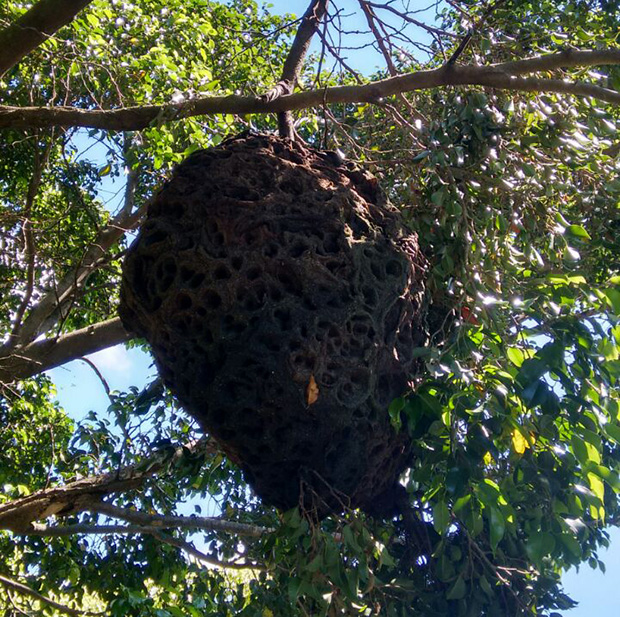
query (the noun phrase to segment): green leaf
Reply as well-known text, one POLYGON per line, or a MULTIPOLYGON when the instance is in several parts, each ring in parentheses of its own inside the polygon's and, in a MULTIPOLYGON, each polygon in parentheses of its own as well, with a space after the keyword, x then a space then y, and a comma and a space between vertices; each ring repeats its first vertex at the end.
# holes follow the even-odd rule
POLYGON ((614 441, 618 444, 620 444, 620 427, 612 421, 604 425, 603 429, 608 436, 614 441))
POLYGON ((613 311, 616 316, 620 316, 620 290, 616 289, 607 289, 603 291, 603 292, 608 299, 612 307, 613 311))
POLYGON ((493 597, 493 589, 490 584, 486 576, 485 575, 481 575, 479 579, 480 586, 484 592, 488 597, 493 597))
POLYGON ((534 563, 539 564, 543 558, 554 550, 555 546, 555 540, 552 534, 545 532, 533 532, 528 538, 526 546, 526 551, 529 557, 534 563))
POLYGON ((95 14, 91 13, 88 13, 85 15, 86 19, 93 28, 97 28, 100 26, 100 22, 98 18, 95 14))
POLYGON ((592 472, 588 472, 586 475, 591 489, 594 494, 600 501, 601 505, 604 503, 604 484, 600 477, 592 472))
POLYGON ((459 576, 451 588, 447 591, 446 598, 449 600, 459 600, 465 597, 467 590, 467 586, 462 576, 459 576))
POLYGON ((508 359, 517 367, 521 367, 526 357, 522 349, 514 347, 510 347, 506 350, 508 359))
POLYGON ((585 228, 579 225, 572 225, 568 226, 564 232, 578 238, 587 240, 591 240, 591 235, 587 232, 585 228))
POLYGON ((450 512, 448 507, 444 501, 436 503, 433 509, 433 525, 435 529, 438 533, 443 534, 446 532, 451 520, 450 512))
POLYGON ((295 577, 291 577, 288 582, 288 593, 289 600, 292 604, 297 600, 301 583, 300 579, 295 577))
POLYGON ((497 507, 487 506, 485 509, 488 518, 490 530, 490 543, 493 550, 495 550, 502 539, 504 537, 506 526, 504 517, 502 513, 497 507))
POLYGON ((446 189, 442 188, 434 192, 431 196, 431 202, 435 205, 439 207, 441 207, 444 201, 446 194, 446 189))
POLYGON ((391 423, 394 428, 397 432, 401 430, 402 424, 401 411, 405 408, 406 402, 404 398, 398 398, 393 400, 389 406, 388 411, 391 423))
POLYGON ((459 512, 470 502, 471 498, 471 494, 468 494, 456 500, 453 509, 455 513, 459 512))
POLYGON ((571 437, 571 448, 574 454, 578 460, 582 465, 585 465, 591 460, 590 457, 591 446, 582 439, 576 435, 573 434, 571 437))

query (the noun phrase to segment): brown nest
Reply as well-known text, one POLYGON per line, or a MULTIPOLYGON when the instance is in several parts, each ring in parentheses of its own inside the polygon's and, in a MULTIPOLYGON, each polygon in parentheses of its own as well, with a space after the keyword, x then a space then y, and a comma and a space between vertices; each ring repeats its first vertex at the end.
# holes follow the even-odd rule
POLYGON ((274 136, 242 135, 209 149, 197 151, 179 166, 150 206, 146 220, 125 261, 120 314, 127 328, 149 340, 162 378, 188 412, 219 441, 224 451, 244 469, 247 479, 264 502, 286 509, 301 502, 322 512, 348 505, 374 513, 386 512, 392 505, 394 489, 407 460, 409 443, 405 432, 394 432, 387 411, 390 401, 404 393, 415 369, 414 349, 426 343, 424 292, 425 265, 414 234, 407 231, 397 211, 388 204, 374 177, 351 164, 343 165, 333 154, 316 151, 274 136))

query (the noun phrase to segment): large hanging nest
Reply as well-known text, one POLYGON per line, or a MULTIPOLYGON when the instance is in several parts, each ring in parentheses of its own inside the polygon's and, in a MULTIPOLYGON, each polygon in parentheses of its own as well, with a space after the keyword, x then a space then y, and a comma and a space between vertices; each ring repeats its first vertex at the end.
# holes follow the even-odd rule
POLYGON ((414 369, 413 349, 425 344, 424 263, 415 236, 406 230, 397 211, 389 206, 374 177, 350 164, 344 165, 335 157, 274 136, 242 135, 211 149, 197 151, 179 166, 149 208, 147 218, 125 261, 120 314, 127 328, 150 341, 161 376, 185 408, 240 466, 262 500, 286 510, 300 502, 323 513, 346 504, 377 514, 390 507, 398 476, 406 465, 409 445, 406 434, 393 431, 387 410, 391 401, 405 392, 414 369))

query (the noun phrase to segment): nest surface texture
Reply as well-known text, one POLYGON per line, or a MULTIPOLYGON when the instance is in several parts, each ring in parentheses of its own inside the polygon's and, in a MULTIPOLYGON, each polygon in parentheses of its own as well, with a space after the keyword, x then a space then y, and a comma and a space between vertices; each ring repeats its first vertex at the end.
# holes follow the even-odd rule
POLYGON ((374 177, 351 164, 343 165, 334 154, 316 151, 272 135, 241 135, 210 149, 197 151, 179 165, 150 206, 146 220, 125 261, 120 312, 125 327, 150 341, 162 379, 189 413, 221 444, 224 451, 243 468, 247 479, 264 502, 287 510, 299 503, 324 511, 350 505, 375 514, 387 506, 408 457, 408 437, 393 430, 387 410, 391 401, 405 392, 415 365, 413 349, 425 344, 424 263, 415 236, 406 230, 398 212, 388 204, 374 177))

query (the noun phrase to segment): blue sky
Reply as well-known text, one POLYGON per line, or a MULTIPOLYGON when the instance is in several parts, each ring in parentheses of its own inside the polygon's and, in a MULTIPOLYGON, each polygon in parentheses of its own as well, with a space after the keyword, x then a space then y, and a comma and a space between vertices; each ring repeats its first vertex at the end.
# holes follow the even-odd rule
MULTIPOLYGON (((615 529, 612 533, 612 547, 600 555, 607 567, 607 573, 591 570, 585 563, 578 573, 572 570, 564 576, 565 589, 569 595, 581 603, 577 609, 563 613, 568 617, 616 617, 620 615, 620 595, 614 588, 615 581, 620 579, 620 531, 615 529)), ((75 361, 49 372, 58 389, 58 398, 61 404, 73 418, 80 419, 89 411, 105 412, 108 402, 104 388, 92 369, 83 361, 75 361)), ((131 384, 142 388, 156 372, 149 356, 135 349, 127 350, 122 346, 117 346, 89 356, 97 366, 113 390, 125 391, 131 384)), ((382 59, 379 54, 369 49, 349 53, 348 62, 361 71, 371 73, 378 66, 382 66, 382 59)), ((99 195, 111 211, 115 210, 121 202, 123 185, 122 178, 115 180, 107 176, 99 195)), ((309 0, 273 0, 270 11, 274 13, 290 12, 301 15, 305 10, 309 0)), ((106 164, 106 148, 99 144, 91 145, 85 157, 102 166, 106 164)), ((346 28, 352 30, 363 30, 367 28, 364 18, 358 14, 356 18, 346 17, 346 28)), ((343 14, 349 14, 357 4, 351 0, 342 0, 336 5, 343 9, 343 14)), ((422 2, 410 2, 411 9, 422 8, 431 4, 429 0, 422 2)), ((85 139, 80 138, 80 146, 89 144, 85 139)), ((426 13, 427 21, 432 18, 431 13, 426 13)), ((363 36, 356 44, 364 40, 363 36)))

